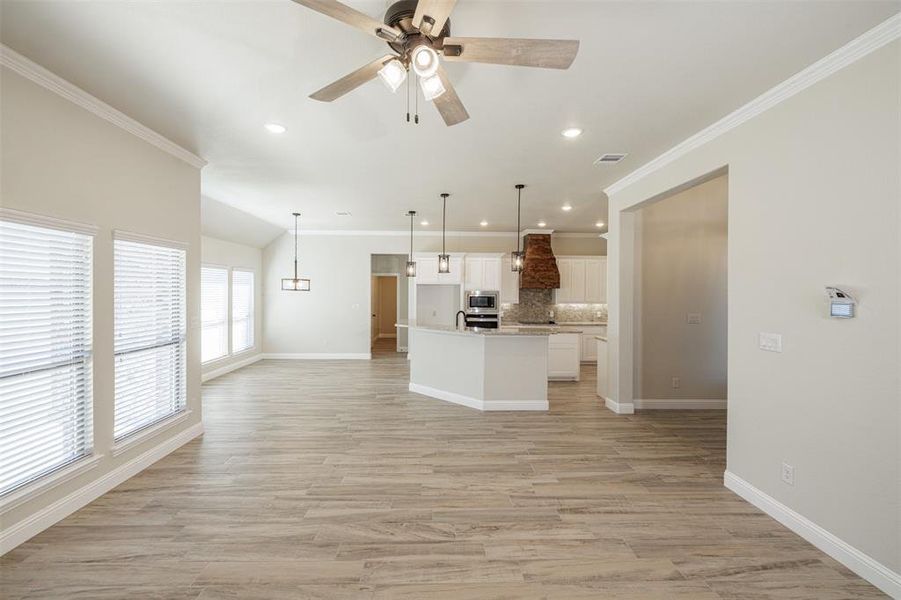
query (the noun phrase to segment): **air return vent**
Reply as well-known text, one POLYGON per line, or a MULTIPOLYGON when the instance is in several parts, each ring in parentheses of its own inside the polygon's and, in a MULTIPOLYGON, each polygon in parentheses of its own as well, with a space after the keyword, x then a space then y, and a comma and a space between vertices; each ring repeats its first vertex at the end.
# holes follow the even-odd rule
POLYGON ((335 214, 338 216, 344 217, 348 217, 352 216, 352 213, 348 211, 337 211, 335 214))
POLYGON ((612 164, 618 163, 626 157, 628 153, 609 153, 601 156, 594 162, 595 165, 612 164))

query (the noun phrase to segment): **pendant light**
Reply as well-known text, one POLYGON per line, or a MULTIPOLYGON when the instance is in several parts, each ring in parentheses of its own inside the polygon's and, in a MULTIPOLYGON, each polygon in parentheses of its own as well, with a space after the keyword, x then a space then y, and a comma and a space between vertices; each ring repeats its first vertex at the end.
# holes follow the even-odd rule
POLYGON ((516 184, 514 189, 517 189, 518 198, 517 199, 517 220, 516 243, 516 251, 511 252, 511 268, 513 272, 519 272, 523 271, 524 265, 524 252, 520 250, 520 229, 521 207, 521 195, 522 189, 526 186, 523 184, 516 184))
POLYGON ((442 193, 441 196, 443 200, 442 229, 442 251, 438 258, 438 273, 449 273, 450 269, 449 262, 450 258, 446 251, 445 243, 446 227, 446 201, 450 194, 448 193, 442 193))
POLYGON ((413 242, 414 220, 417 211, 408 211, 407 215, 410 217, 410 251, 408 260, 406 263, 406 277, 416 277, 416 264, 413 258, 414 243, 413 242))
POLYGON ((294 228, 294 274, 293 278, 282 278, 281 283, 281 289, 284 291, 303 291, 307 292, 311 289, 310 285, 311 283, 310 279, 303 279, 298 277, 298 262, 297 253, 298 231, 298 218, 301 214, 296 212, 292 213, 295 221, 294 228))

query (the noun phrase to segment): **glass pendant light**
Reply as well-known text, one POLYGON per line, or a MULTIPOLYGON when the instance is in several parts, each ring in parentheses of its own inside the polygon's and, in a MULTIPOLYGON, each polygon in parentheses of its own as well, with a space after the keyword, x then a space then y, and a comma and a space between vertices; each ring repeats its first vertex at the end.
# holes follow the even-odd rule
POLYGON ((413 258, 413 254, 414 246, 413 242, 414 220, 417 211, 408 211, 407 215, 410 217, 410 249, 409 258, 406 264, 406 277, 416 277, 416 264, 413 258))
POLYGON ((293 278, 282 278, 281 283, 281 289, 284 291, 310 291, 311 287, 311 279, 298 278, 298 262, 297 253, 298 231, 298 218, 301 214, 296 212, 293 215, 295 220, 294 235, 294 274, 293 278))
POLYGON ((513 272, 519 272, 523 271, 524 265, 524 252, 520 250, 520 228, 521 206, 521 195, 522 189, 526 186, 523 184, 516 184, 515 187, 517 190, 518 195, 517 202, 517 220, 516 243, 516 251, 511 252, 511 268, 513 272))
POLYGON ((446 227, 446 201, 450 194, 446 193, 442 193, 441 196, 443 200, 442 232, 442 251, 438 258, 438 273, 449 273, 450 271, 449 262, 450 258, 446 251, 445 243, 446 227))

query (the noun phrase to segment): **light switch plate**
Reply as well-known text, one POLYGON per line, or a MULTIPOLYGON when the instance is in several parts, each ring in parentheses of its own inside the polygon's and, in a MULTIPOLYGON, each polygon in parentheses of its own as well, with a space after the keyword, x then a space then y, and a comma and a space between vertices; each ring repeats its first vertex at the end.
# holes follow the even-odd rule
POLYGON ((782 353, 782 338, 781 334, 773 333, 759 332, 759 348, 765 351, 776 352, 782 353))
POLYGON ((701 313, 687 313, 687 324, 701 324, 701 313))

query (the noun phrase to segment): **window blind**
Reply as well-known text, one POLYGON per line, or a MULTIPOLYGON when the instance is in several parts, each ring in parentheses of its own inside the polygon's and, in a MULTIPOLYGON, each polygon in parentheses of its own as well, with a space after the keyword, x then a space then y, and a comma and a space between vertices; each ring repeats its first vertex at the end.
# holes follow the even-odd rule
POLYGON ((201 268, 201 321, 202 325, 201 342, 201 361, 205 362, 226 356, 228 352, 228 270, 224 268, 205 267, 201 268))
POLYGON ((8 493, 89 454, 91 450, 92 367, 92 325, 91 314, 92 236, 0 219, 0 458, 0 495, 8 493))
POLYGON ((254 343, 254 275, 253 271, 232 270, 232 352, 237 353, 253 347, 254 343))
POLYGON ((186 405, 186 337, 185 276, 186 252, 181 249, 120 239, 114 240, 115 393, 114 438, 119 440, 184 409, 186 405))

